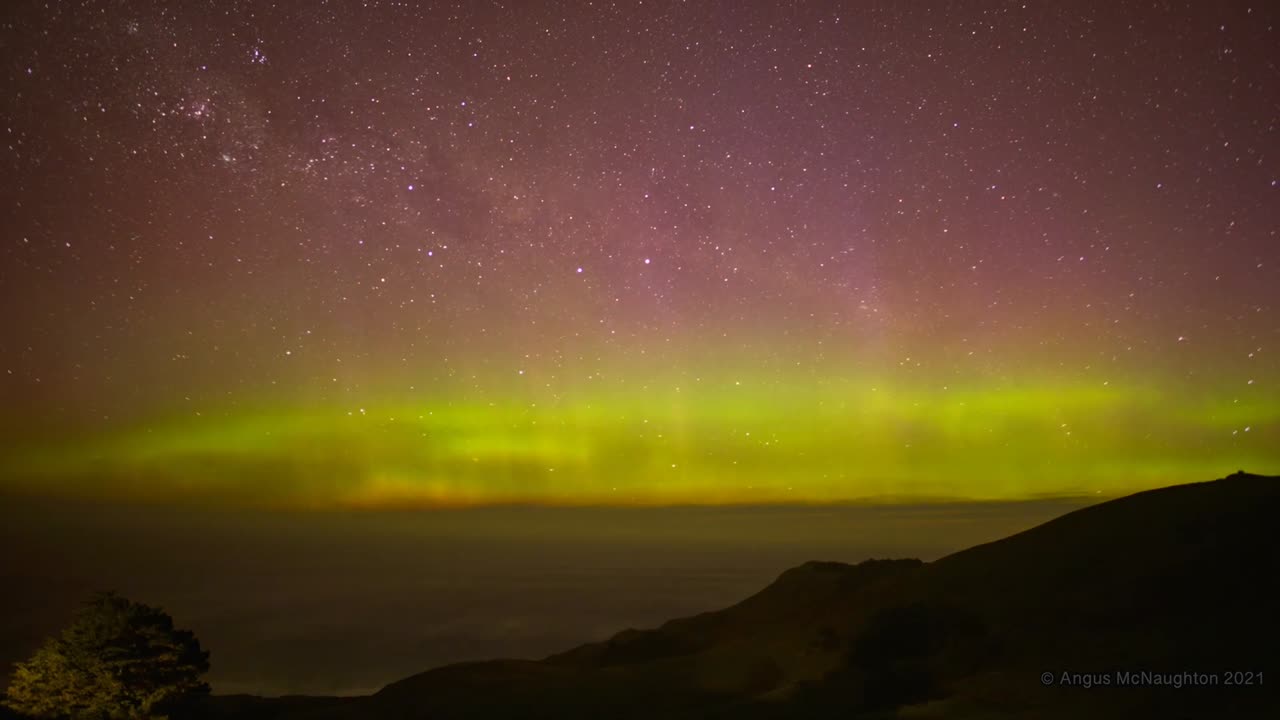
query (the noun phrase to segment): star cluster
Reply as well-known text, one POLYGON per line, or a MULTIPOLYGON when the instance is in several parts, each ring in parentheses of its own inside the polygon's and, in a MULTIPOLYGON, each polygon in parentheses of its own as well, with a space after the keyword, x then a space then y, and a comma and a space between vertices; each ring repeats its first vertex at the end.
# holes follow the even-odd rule
POLYGON ((255 478, 245 497, 352 501, 610 501, 818 500, 913 494, 1000 498, 1079 490, 1114 491, 1236 469, 1279 470, 1280 100, 1277 11, 1264 3, 736 3, 86 2, 20 4, 0 25, 4 86, 1 394, 9 486, 101 483, 148 492, 227 487, 255 478))

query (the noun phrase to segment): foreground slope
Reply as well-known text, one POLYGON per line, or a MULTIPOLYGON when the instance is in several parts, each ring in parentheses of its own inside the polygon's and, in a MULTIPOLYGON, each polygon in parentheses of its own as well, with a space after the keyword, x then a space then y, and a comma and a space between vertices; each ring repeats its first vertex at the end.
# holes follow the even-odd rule
POLYGON ((497 661, 446 666, 392 684, 371 697, 347 700, 273 701, 214 699, 209 714, 286 718, 669 717, 1075 717, 1133 717, 1142 715, 1252 717, 1280 710, 1276 698, 1277 591, 1280 551, 1273 529, 1280 506, 1280 479, 1238 473, 1222 480, 1145 492, 1082 509, 1009 538, 969 549, 929 563, 909 560, 806 564, 788 571, 759 593, 725 610, 674 620, 654 630, 630 631, 538 661, 497 661), (1116 687, 1119 671, 1154 680, 1195 682, 1213 674, 1217 687, 1116 687), (1254 673, 1251 685, 1223 687, 1227 671, 1254 673))

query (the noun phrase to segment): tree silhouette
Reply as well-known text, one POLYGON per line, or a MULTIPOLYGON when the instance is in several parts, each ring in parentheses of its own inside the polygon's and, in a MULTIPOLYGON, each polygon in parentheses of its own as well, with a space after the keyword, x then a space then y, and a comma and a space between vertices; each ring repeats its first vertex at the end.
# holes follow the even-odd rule
POLYGON ((172 618, 160 609, 136 603, 111 592, 97 594, 78 613, 73 623, 58 636, 49 639, 28 661, 17 664, 4 704, 14 710, 34 718, 70 718, 79 720, 162 718, 185 702, 210 691, 200 676, 209 670, 208 655, 190 631, 174 629, 172 618))

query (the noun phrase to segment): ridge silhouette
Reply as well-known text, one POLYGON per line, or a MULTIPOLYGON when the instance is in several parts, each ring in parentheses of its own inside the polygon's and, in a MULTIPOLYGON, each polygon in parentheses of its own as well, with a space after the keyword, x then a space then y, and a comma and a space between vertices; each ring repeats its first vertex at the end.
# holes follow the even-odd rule
POLYGON ((652 630, 630 630, 538 660, 497 660, 444 666, 391 683, 373 696, 357 698, 291 698, 213 697, 202 711, 205 718, 503 718, 1062 717, 1276 717, 1279 675, 1270 675, 1280 630, 1276 618, 1280 548, 1273 530, 1280 503, 1280 478, 1237 473, 1219 480, 1152 490, 1083 508, 1014 535, 932 561, 875 559, 860 563, 810 562, 786 571, 763 590, 728 608, 670 621, 652 630), (1158 680, 1189 673, 1186 687, 1104 685, 1095 678, 1141 677, 1145 670, 1158 680), (1254 673, 1252 684, 1223 686, 1227 672, 1254 673), (1210 674, 1220 679, 1216 687, 1189 684, 1210 674))

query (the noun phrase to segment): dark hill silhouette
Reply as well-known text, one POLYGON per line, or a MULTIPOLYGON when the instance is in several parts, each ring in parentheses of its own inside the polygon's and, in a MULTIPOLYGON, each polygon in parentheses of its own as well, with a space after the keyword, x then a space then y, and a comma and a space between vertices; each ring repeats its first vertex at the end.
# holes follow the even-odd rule
POLYGON ((397 681, 371 697, 352 699, 294 699, 212 698, 207 717, 349 718, 948 717, 1277 717, 1277 575, 1280 553, 1273 526, 1280 508, 1280 479, 1238 473, 1217 481, 1148 491, 1081 509, 1019 534, 926 563, 915 560, 872 560, 855 565, 815 561, 787 571, 764 590, 728 609, 670 621, 654 630, 632 630, 537 661, 504 660, 447 666, 397 681), (1171 681, 1176 673, 1255 673, 1252 685, 1237 687, 1081 687, 1085 676, 1119 679, 1115 672, 1150 672, 1171 681), (1076 673, 1076 686, 1063 686, 1063 673, 1076 673))

